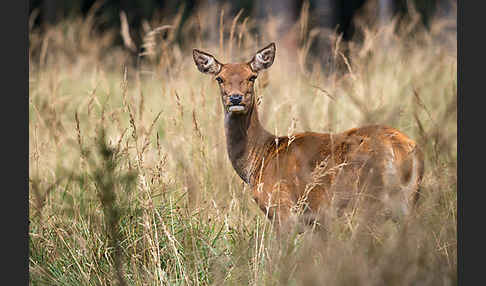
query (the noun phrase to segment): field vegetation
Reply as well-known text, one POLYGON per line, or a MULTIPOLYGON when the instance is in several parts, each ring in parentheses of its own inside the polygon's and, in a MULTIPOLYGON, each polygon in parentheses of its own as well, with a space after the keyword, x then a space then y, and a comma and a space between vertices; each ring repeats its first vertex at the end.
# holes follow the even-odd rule
POLYGON ((304 5, 299 21, 294 26, 297 49, 289 49, 278 40, 275 64, 256 81, 261 119, 266 129, 281 136, 303 131, 336 132, 371 123, 385 124, 399 129, 419 143, 426 156, 425 174, 417 207, 404 221, 372 225, 354 212, 327 221, 317 229, 278 235, 251 198, 248 189, 234 171, 227 157, 223 125, 223 113, 215 80, 198 73, 192 58, 192 47, 210 52, 223 62, 250 59, 254 52, 276 39, 278 19, 270 18, 261 23, 249 18, 229 17, 219 8, 213 12, 216 31, 209 24, 209 11, 200 10, 180 27, 181 14, 146 22, 143 47, 130 48, 129 30, 97 32, 94 17, 68 19, 44 30, 29 29, 29 275, 31 285, 457 285, 457 73, 456 22, 433 20, 428 29, 422 27, 417 15, 382 25, 370 26, 366 18, 361 21, 360 38, 347 44, 331 31, 309 27, 308 6, 304 5), (118 33, 124 34, 125 46, 112 45, 118 33), (331 45, 324 47, 316 44, 328 39, 331 45))

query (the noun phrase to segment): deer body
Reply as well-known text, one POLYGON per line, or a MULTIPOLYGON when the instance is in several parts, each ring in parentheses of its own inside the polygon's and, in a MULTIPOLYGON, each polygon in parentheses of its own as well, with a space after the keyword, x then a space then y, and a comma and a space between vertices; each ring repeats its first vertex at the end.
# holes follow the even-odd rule
POLYGON ((265 130, 259 120, 254 94, 253 83, 259 71, 270 66, 273 62, 275 53, 275 45, 271 44, 258 52, 250 62, 237 64, 221 64, 211 55, 197 50, 193 52, 195 63, 201 72, 215 75, 220 87, 225 116, 225 130, 228 156, 237 174, 250 186, 253 197, 259 206, 270 218, 283 223, 298 209, 310 219, 316 218, 320 211, 335 202, 340 209, 346 207, 351 199, 364 192, 375 201, 396 203, 403 213, 407 213, 410 203, 416 201, 419 186, 423 173, 423 156, 415 142, 394 128, 376 125, 354 128, 338 134, 327 134, 308 132, 296 134, 292 137, 278 137, 265 130))

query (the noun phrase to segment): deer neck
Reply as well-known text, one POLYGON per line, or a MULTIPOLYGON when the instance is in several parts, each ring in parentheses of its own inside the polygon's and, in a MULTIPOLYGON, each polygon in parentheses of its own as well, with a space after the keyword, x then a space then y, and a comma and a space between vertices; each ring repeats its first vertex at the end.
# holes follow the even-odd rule
POLYGON ((251 185, 255 185, 255 175, 261 166, 263 157, 265 153, 265 148, 269 142, 273 142, 275 136, 264 129, 259 120, 255 103, 252 108, 245 114, 234 114, 230 112, 225 114, 225 129, 228 155, 233 167, 239 176, 247 183, 251 185))

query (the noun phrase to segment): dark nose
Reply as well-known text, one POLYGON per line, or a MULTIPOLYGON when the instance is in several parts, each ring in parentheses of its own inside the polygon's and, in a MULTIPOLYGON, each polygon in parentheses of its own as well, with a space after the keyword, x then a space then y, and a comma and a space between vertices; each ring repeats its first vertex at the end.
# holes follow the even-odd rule
POLYGON ((231 104, 236 105, 241 103, 242 99, 242 95, 238 94, 232 94, 229 99, 230 99, 231 104))

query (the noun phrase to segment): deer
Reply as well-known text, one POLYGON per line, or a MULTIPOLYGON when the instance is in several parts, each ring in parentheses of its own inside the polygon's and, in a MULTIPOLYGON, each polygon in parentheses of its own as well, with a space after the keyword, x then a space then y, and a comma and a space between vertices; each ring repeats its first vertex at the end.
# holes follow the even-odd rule
POLYGON ((417 143, 396 129, 382 125, 370 125, 354 128, 338 133, 320 133, 307 131, 290 136, 277 136, 267 131, 260 123, 255 88, 255 83, 261 71, 269 68, 274 62, 276 51, 276 43, 272 43, 255 53, 250 61, 223 64, 209 53, 193 48, 193 59, 198 70, 205 74, 212 75, 219 86, 221 100, 224 112, 224 124, 227 152, 230 161, 238 176, 248 185, 254 200, 269 219, 281 225, 296 219, 301 220, 308 224, 319 220, 323 210, 334 205, 341 214, 360 193, 370 203, 378 203, 379 208, 395 210, 395 214, 401 217, 410 213, 410 208, 416 204, 424 171, 424 156, 417 143))

